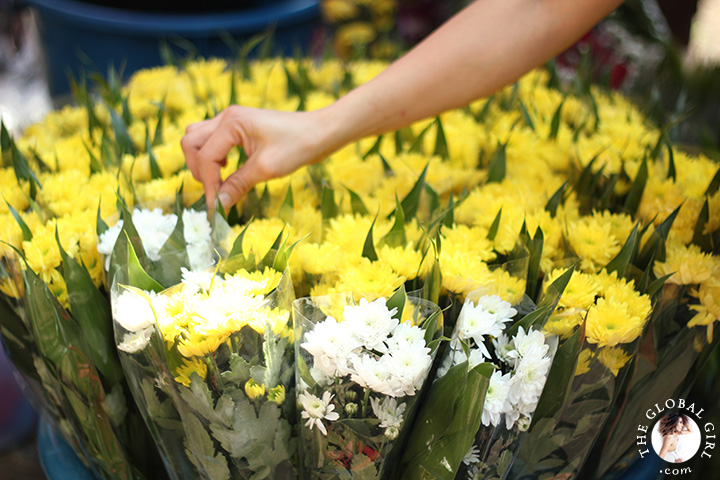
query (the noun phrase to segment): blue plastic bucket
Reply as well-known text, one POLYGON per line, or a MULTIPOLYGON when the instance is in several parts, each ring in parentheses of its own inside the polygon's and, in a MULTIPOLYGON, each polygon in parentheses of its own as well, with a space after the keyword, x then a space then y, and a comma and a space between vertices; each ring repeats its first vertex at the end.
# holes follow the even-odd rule
POLYGON ((12 368, 4 353, 1 338, 0 341, 0 452, 6 450, 31 438, 36 427, 37 421, 37 416, 34 410, 23 394, 13 374, 12 368))
POLYGON ((164 42, 171 46, 179 39, 191 42, 201 56, 226 58, 235 54, 222 37, 229 35, 238 43, 274 27, 274 47, 289 55, 298 47, 306 50, 313 27, 319 22, 319 0, 293 0, 266 2, 263 6, 227 12, 189 13, 156 13, 110 8, 73 0, 26 0, 35 10, 46 66, 51 95, 55 97, 69 93, 68 73, 72 72, 76 79, 81 72, 97 71, 104 75, 111 64, 118 68, 124 64, 126 74, 162 63, 159 46, 164 42))
POLYGON ((97 480, 95 476, 86 468, 78 458, 73 450, 62 437, 51 426, 48 422, 43 419, 40 423, 38 429, 38 448, 40 463, 45 474, 48 480, 97 480))

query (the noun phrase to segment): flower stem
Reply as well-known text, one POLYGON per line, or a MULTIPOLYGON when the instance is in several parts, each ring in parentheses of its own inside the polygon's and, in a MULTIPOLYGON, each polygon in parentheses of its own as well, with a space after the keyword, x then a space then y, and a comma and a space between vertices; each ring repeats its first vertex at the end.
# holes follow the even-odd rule
POLYGON ((364 396, 362 401, 362 405, 361 409, 362 413, 362 417, 365 418, 367 417, 367 407, 370 391, 369 387, 364 389, 365 391, 364 396))

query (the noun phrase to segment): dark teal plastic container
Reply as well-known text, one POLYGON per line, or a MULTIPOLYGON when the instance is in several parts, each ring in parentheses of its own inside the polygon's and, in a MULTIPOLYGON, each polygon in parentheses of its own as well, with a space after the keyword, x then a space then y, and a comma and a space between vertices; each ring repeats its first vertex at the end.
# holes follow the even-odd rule
POLYGON ((72 72, 76 79, 81 72, 96 71, 104 75, 111 64, 118 68, 125 64, 125 78, 136 70, 161 64, 160 46, 164 42, 172 46, 179 41, 190 41, 201 56, 227 58, 235 55, 222 36, 232 36, 238 43, 274 27, 274 45, 278 53, 293 54, 298 47, 306 51, 313 28, 319 23, 319 0, 277 0, 264 2, 259 6, 230 11, 199 13, 159 13, 111 8, 74 0, 24 0, 34 7, 44 54, 51 96, 58 97, 69 93, 68 73, 72 72))

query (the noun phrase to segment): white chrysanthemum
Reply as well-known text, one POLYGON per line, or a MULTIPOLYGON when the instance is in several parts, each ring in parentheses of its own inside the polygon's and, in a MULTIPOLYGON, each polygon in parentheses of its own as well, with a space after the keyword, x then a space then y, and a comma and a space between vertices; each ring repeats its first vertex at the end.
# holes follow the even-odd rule
POLYGON ((132 290, 123 290, 115 299, 112 306, 113 313, 113 317, 117 323, 121 325, 125 330, 132 332, 138 332, 146 329, 153 325, 156 321, 154 309, 163 309, 166 302, 166 298, 151 292, 145 292, 146 297, 132 290))
POLYGON ((432 359, 430 355, 430 349, 426 347, 423 341, 394 350, 390 353, 383 356, 380 363, 386 368, 389 373, 388 382, 390 389, 388 394, 395 397, 409 395, 414 395, 422 386, 432 364, 432 359))
POLYGON ((351 376, 352 381, 363 387, 368 388, 376 392, 387 394, 392 392, 388 379, 390 378, 390 373, 384 363, 366 354, 361 355, 354 355, 351 359, 353 372, 351 376))
POLYGON ((497 426, 501 421, 503 412, 505 414, 507 400, 510 387, 511 374, 507 374, 503 375, 501 371, 497 370, 491 375, 488 388, 485 399, 481 420, 483 425, 488 426, 488 425, 497 426))
POLYGON ((133 354, 145 348, 149 341, 152 334, 152 328, 147 328, 147 329, 136 332, 129 333, 123 337, 123 341, 117 345, 118 349, 127 353, 133 354))
POLYGON ((392 331, 392 335, 386 342, 389 351, 405 348, 421 342, 423 346, 425 345, 424 332, 420 327, 406 323, 401 323, 392 331))
POLYGON ((183 233, 186 242, 195 244, 200 243, 209 243, 211 236, 211 227, 207 217, 207 213, 193 210, 184 210, 182 215, 183 221, 183 233))
POLYGON ((487 312, 496 317, 498 322, 504 322, 510 320, 517 314, 517 310, 513 308, 511 304, 500 297, 496 295, 486 295, 481 297, 477 301, 477 305, 482 308, 487 312))
POLYGON ((488 335, 495 337, 501 335, 505 325, 504 324, 510 320, 515 311, 508 302, 504 302, 498 296, 492 295, 487 295, 480 298, 476 306, 470 299, 466 300, 458 317, 457 334, 461 339, 468 339, 472 338, 476 343, 478 347, 482 349, 485 356, 489 358, 489 353, 484 345, 484 337, 488 335))
POLYGON ((216 286, 224 281, 220 275, 215 278, 214 272, 206 269, 202 270, 189 270, 185 268, 181 268, 182 277, 182 281, 185 285, 185 289, 188 294, 194 294, 200 291, 208 291, 212 283, 216 286))
POLYGON ((111 254, 118 237, 122 229, 123 221, 119 220, 114 226, 107 229, 104 233, 99 236, 97 248, 98 252, 104 255, 109 255, 111 254))
POLYGON ((495 349, 495 353, 498 359, 507 365, 514 366, 517 356, 514 349, 514 345, 511 339, 510 339, 503 333, 493 340, 493 344, 495 349))
POLYGON ((355 336, 348 334, 347 328, 340 324, 332 317, 327 317, 324 321, 317 324, 314 329, 305 334, 305 342, 300 346, 314 356, 314 365, 322 369, 326 375, 335 376, 343 376, 349 374, 348 359, 353 351, 362 345, 355 336))
POLYGON ((390 397, 386 397, 381 401, 375 398, 370 398, 371 406, 374 414, 380 421, 379 427, 386 429, 384 433, 389 439, 394 439, 398 436, 403 420, 403 414, 406 408, 406 404, 402 403, 398 406, 396 399, 390 397))
POLYGON ((211 268, 214 264, 214 249, 208 238, 208 241, 204 243, 188 243, 186 247, 189 265, 192 270, 203 270, 211 268))
POLYGON ((513 339, 513 344, 515 349, 514 358, 523 358, 529 356, 540 359, 545 356, 550 348, 545 343, 545 336, 541 330, 529 329, 527 334, 521 325, 513 339))
POLYGON ((470 466, 474 465, 480 461, 479 454, 480 453, 479 449, 476 445, 472 445, 468 452, 466 454, 462 461, 465 465, 470 466))
POLYGON ((344 324, 347 326, 349 332, 359 340, 366 348, 376 350, 383 353, 387 351, 387 347, 384 343, 392 331, 397 327, 399 322, 393 315, 397 313, 397 308, 389 310, 386 305, 386 299, 381 297, 374 301, 370 302, 363 298, 356 307, 351 305, 345 307, 343 313, 344 324))
POLYGON ((524 406, 523 413, 532 413, 532 411, 528 411, 538 400, 543 390, 552 361, 549 357, 538 358, 534 357, 527 357, 520 360, 519 364, 514 372, 508 397, 513 404, 524 406))
POLYGON ((311 429, 315 426, 325 435, 327 435, 327 430, 322 421, 324 419, 330 421, 335 421, 339 419, 339 414, 333 411, 335 407, 331 403, 333 396, 328 392, 324 392, 322 399, 308 393, 302 393, 298 395, 298 400, 302 407, 301 417, 307 419, 305 426, 311 429))

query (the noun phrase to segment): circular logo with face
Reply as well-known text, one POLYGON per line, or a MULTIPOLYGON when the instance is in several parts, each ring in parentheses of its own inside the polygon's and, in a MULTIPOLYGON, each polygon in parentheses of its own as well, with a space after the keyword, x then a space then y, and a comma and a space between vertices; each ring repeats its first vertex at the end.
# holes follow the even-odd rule
POLYGON ((671 463, 682 463, 688 461, 697 453, 700 448, 702 436, 699 428, 693 419, 682 413, 671 413, 660 418, 655 424, 653 428, 651 441, 654 450, 661 459, 671 463))

